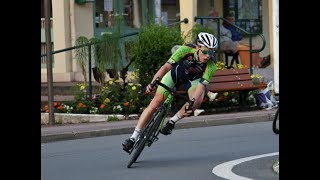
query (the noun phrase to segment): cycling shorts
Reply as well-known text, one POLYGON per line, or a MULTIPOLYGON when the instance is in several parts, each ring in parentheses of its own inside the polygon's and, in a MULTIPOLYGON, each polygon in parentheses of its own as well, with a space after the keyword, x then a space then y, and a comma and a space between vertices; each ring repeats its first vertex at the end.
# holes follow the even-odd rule
MULTIPOLYGON (((171 70, 165 74, 161 81, 161 83, 165 84, 166 85, 171 88, 172 88, 176 85, 178 86, 175 87, 180 88, 177 90, 181 90, 188 91, 188 93, 196 88, 197 86, 200 82, 201 78, 195 79, 191 81, 190 80, 184 83, 180 84, 179 85, 174 83, 174 82, 171 75, 171 70)), ((169 93, 166 89, 159 85, 156 91, 156 93, 158 93, 162 94, 166 97, 168 97, 169 93)))

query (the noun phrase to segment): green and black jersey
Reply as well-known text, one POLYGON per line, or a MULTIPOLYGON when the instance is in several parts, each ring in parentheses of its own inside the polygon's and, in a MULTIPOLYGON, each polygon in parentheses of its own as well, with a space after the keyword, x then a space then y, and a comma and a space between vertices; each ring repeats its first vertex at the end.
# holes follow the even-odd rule
POLYGON ((201 78, 200 81, 204 86, 207 86, 209 83, 216 70, 216 66, 212 60, 210 60, 206 63, 203 63, 199 61, 197 61, 197 50, 193 47, 189 45, 188 46, 184 45, 184 46, 179 47, 172 55, 166 63, 170 63, 173 67, 171 71, 171 75, 173 80, 175 84, 186 83, 184 82, 190 81, 201 78))

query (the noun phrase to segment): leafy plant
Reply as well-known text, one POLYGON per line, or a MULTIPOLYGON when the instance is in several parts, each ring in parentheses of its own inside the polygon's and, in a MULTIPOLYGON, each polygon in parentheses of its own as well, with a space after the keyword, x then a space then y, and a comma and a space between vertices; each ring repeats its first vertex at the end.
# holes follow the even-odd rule
POLYGON ((164 63, 168 60, 171 55, 171 49, 174 45, 178 45, 183 44, 184 40, 181 35, 180 29, 176 27, 169 27, 163 26, 156 24, 150 23, 142 29, 133 43, 131 51, 132 55, 134 58, 134 66, 139 69, 138 73, 139 79, 139 83, 144 87, 149 83, 150 83, 154 75, 164 63))
POLYGON ((88 38, 84 37, 85 36, 81 36, 77 38, 76 42, 76 46, 82 46, 84 47, 77 48, 75 51, 75 56, 76 58, 79 62, 82 72, 82 73, 84 77, 85 84, 87 84, 87 72, 88 54, 88 46, 85 45, 89 43, 89 42, 88 38))
MULTIPOLYGON (((89 41, 87 37, 81 36, 76 39, 76 45, 82 45, 90 43, 92 44, 91 53, 93 57, 93 62, 94 60, 96 68, 95 76, 96 82, 97 80, 102 87, 105 82, 105 74, 108 68, 109 69, 115 70, 115 73, 121 69, 121 57, 122 59, 120 46, 121 32, 121 27, 123 22, 123 18, 124 17, 120 16, 115 18, 115 25, 113 31, 110 33, 106 33, 101 36, 101 38, 93 37, 89 41)), ((87 73, 88 55, 89 57, 88 50, 88 46, 84 46, 76 49, 75 54, 76 54, 76 58, 79 62, 81 67, 82 73, 84 76, 85 82, 87 85, 87 79, 86 75, 87 73)))
MULTIPOLYGON (((213 34, 215 34, 214 30, 211 28, 206 27, 200 24, 195 24, 190 31, 186 34, 185 39, 188 39, 192 41, 196 41, 195 40, 197 36, 200 32, 205 32, 213 34)), ((192 43, 196 43, 194 42, 189 42, 192 43)))
POLYGON ((264 83, 264 78, 261 74, 257 73, 253 74, 250 76, 254 85, 258 85, 259 84, 264 83))
POLYGON ((111 116, 108 116, 107 122, 108 121, 119 121, 119 118, 115 115, 111 116))

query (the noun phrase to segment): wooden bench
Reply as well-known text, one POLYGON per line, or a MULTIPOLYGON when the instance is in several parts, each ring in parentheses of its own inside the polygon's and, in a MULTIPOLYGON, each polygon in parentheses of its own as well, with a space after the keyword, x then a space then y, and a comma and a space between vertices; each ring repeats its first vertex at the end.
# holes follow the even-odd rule
MULTIPOLYGON (((264 84, 255 85, 253 84, 249 69, 250 68, 235 69, 231 69, 217 70, 214 75, 210 81, 209 85, 207 86, 208 90, 215 93, 224 92, 230 92, 235 91, 239 92, 239 106, 240 104, 239 110, 242 111, 248 110, 249 108, 247 101, 248 93, 253 90, 259 89, 263 89, 267 87, 267 84, 263 83, 264 84)), ((179 89, 178 87, 178 93, 187 95, 187 91, 179 89)))
POLYGON ((264 83, 265 84, 254 85, 251 78, 249 69, 248 68, 244 68, 242 69, 231 69, 217 70, 216 72, 212 78, 209 85, 208 86, 208 90, 212 92, 223 92, 238 91, 239 93, 239 101, 241 110, 243 110, 247 109, 247 97, 249 92, 253 90, 266 88, 266 84, 264 83))

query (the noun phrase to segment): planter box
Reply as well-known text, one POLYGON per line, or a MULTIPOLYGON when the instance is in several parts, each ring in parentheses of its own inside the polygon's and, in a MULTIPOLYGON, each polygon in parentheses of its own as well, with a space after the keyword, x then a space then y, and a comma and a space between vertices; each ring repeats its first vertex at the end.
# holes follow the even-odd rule
MULTIPOLYGON (((238 48, 239 55, 241 64, 247 66, 249 69, 250 67, 250 47, 245 45, 239 45, 238 48)), ((260 62, 260 60, 259 53, 252 53, 252 63, 253 67, 258 67, 260 62)), ((258 48, 252 47, 252 50, 256 50, 258 48)))
MULTIPOLYGON (((125 116, 120 114, 108 115, 90 114, 77 114, 59 113, 55 113, 54 115, 55 119, 55 123, 60 124, 67 124, 82 123, 101 122, 107 122, 108 118, 111 117, 111 118, 115 117, 119 119, 120 120, 124 120, 125 118, 125 116)), ((49 123, 49 113, 41 113, 41 125, 48 125, 49 123)))

